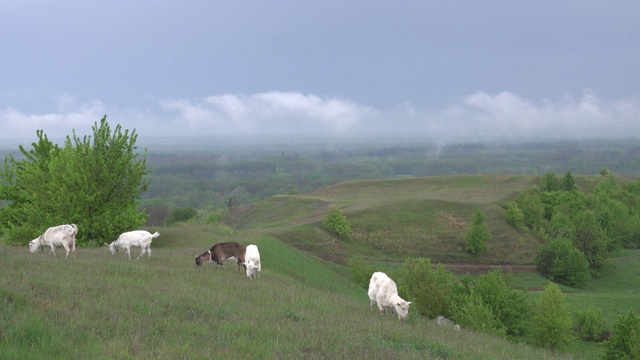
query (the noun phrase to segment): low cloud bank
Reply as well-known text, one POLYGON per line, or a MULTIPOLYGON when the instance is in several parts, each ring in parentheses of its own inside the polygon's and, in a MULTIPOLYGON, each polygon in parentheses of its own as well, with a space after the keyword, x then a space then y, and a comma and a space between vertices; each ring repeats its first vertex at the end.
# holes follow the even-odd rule
POLYGON ((568 96, 557 100, 544 99, 536 102, 506 91, 494 94, 478 92, 461 98, 458 102, 439 109, 426 109, 413 104, 402 104, 390 109, 378 109, 372 106, 359 104, 347 99, 309 94, 275 91, 252 94, 222 94, 196 99, 167 99, 135 108, 122 109, 105 105, 99 100, 79 104, 70 94, 59 95, 57 109, 47 114, 33 114, 9 107, 0 110, 0 139, 33 138, 37 129, 43 129, 49 137, 69 136, 74 128, 78 135, 91 134, 91 126, 106 113, 111 124, 119 123, 125 128, 134 128, 143 136, 244 135, 256 136, 265 135, 295 136, 302 135, 339 137, 401 135, 437 137, 522 136, 590 137, 640 136, 640 96, 614 100, 601 100, 593 91, 587 90, 578 98, 568 96))

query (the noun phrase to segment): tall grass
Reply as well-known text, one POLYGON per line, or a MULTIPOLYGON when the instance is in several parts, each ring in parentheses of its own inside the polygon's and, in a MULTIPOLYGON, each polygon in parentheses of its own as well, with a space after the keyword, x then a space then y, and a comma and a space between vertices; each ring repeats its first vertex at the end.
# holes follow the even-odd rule
POLYGON ((366 291, 359 288, 332 265, 306 255, 272 238, 225 232, 217 233, 210 226, 161 229, 162 235, 154 245, 151 259, 126 260, 122 252, 113 257, 106 248, 80 248, 73 259, 54 258, 47 253, 30 254, 25 247, 0 246, 0 359, 158 358, 167 359, 212 358, 268 359, 285 358, 329 359, 340 358, 409 359, 546 359, 568 357, 468 331, 455 331, 414 315, 404 323, 370 309, 366 291), (263 269, 259 280, 251 281, 230 261, 223 271, 210 264, 195 269, 193 258, 216 241, 236 240, 246 245, 250 242, 257 244, 261 252, 263 269))

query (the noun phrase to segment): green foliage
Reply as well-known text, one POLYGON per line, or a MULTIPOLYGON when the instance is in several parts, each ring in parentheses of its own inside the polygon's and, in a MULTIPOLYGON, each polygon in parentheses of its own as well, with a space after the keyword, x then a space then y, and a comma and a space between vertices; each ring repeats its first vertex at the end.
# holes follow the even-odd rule
POLYGON ((475 330, 481 333, 485 333, 500 336, 506 336, 506 330, 492 310, 489 304, 486 303, 481 294, 471 290, 469 293, 461 295, 451 306, 451 318, 461 327, 475 330))
POLYGON ((575 332, 579 339, 586 341, 599 341, 607 331, 606 325, 603 318, 602 310, 593 306, 588 307, 579 309, 574 312, 575 323, 574 328, 575 332))
POLYGON ((117 237, 119 233, 137 228, 145 222, 147 214, 138 210, 137 201, 151 181, 147 176, 150 171, 146 166, 146 154, 140 159, 135 145, 137 138, 136 131, 122 130, 120 124, 112 131, 105 117, 92 127, 93 136, 67 136, 63 147, 53 144, 41 130, 37 131, 38 143, 32 143, 31 151, 19 146, 24 159, 18 160, 11 156, 5 160, 5 166, 0 175, 0 200, 8 201, 8 205, 0 208, 0 229, 9 243, 22 244, 43 233, 45 229, 51 226, 68 223, 76 223, 80 229, 76 239, 78 244, 101 242, 117 237))
POLYGON ((545 215, 544 207, 541 198, 540 191, 537 189, 530 189, 519 194, 515 201, 518 206, 521 210, 524 216, 525 225, 530 229, 535 230, 541 227, 544 221, 545 215))
POLYGON ((150 261, 116 261, 105 248, 86 248, 73 260, 65 261, 41 254, 30 254, 22 247, 0 245, 0 263, 2 267, 0 293, 0 359, 182 359, 193 358, 286 359, 514 359, 522 360, 563 359, 568 357, 507 340, 466 331, 455 331, 436 326, 433 321, 416 316, 401 324, 394 318, 381 318, 377 310, 370 310, 365 290, 356 286, 342 274, 342 269, 287 246, 276 239, 258 237, 253 232, 228 236, 211 233, 212 226, 190 224, 179 227, 166 227, 150 261), (204 243, 212 243, 214 239, 221 241, 241 240, 257 244, 265 261, 259 282, 249 282, 243 273, 235 270, 193 269, 192 258, 204 243), (193 296, 195 285, 199 296, 193 296), (177 245, 167 249, 166 244, 177 245))
POLYGON ((613 333, 609 339, 604 344, 605 353, 602 358, 607 360, 622 359, 640 359, 640 317, 634 309, 630 309, 628 313, 624 315, 620 315, 616 320, 613 326, 613 333))
POLYGON ((575 342, 575 338, 572 332, 572 323, 565 297, 556 283, 549 282, 546 286, 544 291, 536 301, 531 326, 532 339, 535 345, 555 350, 567 350, 573 346, 575 342))
POLYGON ((562 237, 557 237, 541 247, 536 255, 535 260, 536 267, 539 273, 551 280, 567 286, 581 288, 586 286, 591 277, 589 268, 589 264, 583 253, 574 247, 571 241, 562 237))
POLYGON ((170 213, 166 221, 166 224, 169 225, 190 220, 194 218, 198 215, 196 210, 192 207, 185 207, 183 208, 174 208, 170 213))
POLYGON ((377 271, 381 271, 379 266, 373 264, 367 263, 355 257, 353 257, 348 259, 348 265, 351 271, 353 279, 356 284, 364 289, 368 289, 370 280, 373 273, 377 271))
POLYGON ((577 190, 574 179, 569 171, 567 171, 563 177, 560 184, 560 187, 562 190, 571 192, 577 190))
POLYGON ((343 215, 342 210, 336 207, 331 207, 328 212, 323 223, 326 228, 334 232, 340 236, 347 239, 351 237, 351 228, 345 216, 343 215))
POLYGON ((574 220, 574 226, 572 236, 573 243, 577 249, 583 253, 589 263, 590 274, 594 277, 602 276, 608 265, 608 261, 610 256, 609 241, 603 230, 598 223, 594 212, 590 210, 585 210, 578 214, 574 220))
POLYGON ((219 223, 222 219, 223 218, 223 214, 219 211, 214 211, 207 215, 203 222, 206 224, 215 224, 219 223))
POLYGON ((466 248, 471 254, 476 255, 485 251, 488 249, 488 240, 491 236, 486 221, 486 216, 482 210, 478 210, 473 213, 470 227, 465 234, 466 248))
POLYGON ((509 201, 504 204, 505 211, 504 213, 508 223, 517 229, 524 229, 525 227, 524 214, 515 201, 509 201))
POLYGON ((550 172, 544 174, 542 182, 542 190, 545 191, 551 192, 560 190, 560 182, 554 173, 550 172))
POLYGON ((462 326, 467 326, 483 332, 487 332, 499 335, 505 335, 511 338, 523 336, 525 332, 530 314, 530 307, 523 292, 515 289, 511 275, 504 273, 500 270, 494 270, 477 278, 465 277, 462 282, 462 286, 453 297, 451 313, 452 318, 462 326))
POLYGON ((409 299, 414 303, 410 306, 422 315, 430 318, 434 318, 440 315, 449 316, 449 297, 453 292, 457 282, 455 276, 441 265, 435 268, 433 267, 429 258, 408 258, 400 271, 400 282, 407 290, 409 294, 409 299))

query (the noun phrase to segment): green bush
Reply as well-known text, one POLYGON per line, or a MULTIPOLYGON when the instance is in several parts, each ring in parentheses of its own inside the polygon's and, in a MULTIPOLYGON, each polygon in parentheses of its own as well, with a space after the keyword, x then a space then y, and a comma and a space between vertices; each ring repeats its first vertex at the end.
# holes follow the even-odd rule
POLYGON ((470 327, 483 332, 487 332, 499 335, 505 335, 510 338, 514 338, 524 335, 530 315, 530 306, 527 302, 524 292, 516 290, 510 274, 506 274, 499 270, 495 270, 479 277, 464 276, 460 287, 452 298, 451 313, 451 318, 462 326, 470 327))
POLYGON ((351 229, 349 224, 346 218, 343 214, 342 210, 336 207, 332 207, 328 212, 323 223, 323 226, 339 235, 340 236, 347 239, 351 237, 351 229))
POLYGON ((216 224, 220 222, 223 217, 223 214, 220 212, 222 211, 216 211, 211 213, 205 218, 204 223, 209 224, 216 224))
POLYGON ((507 218, 507 222, 514 227, 518 229, 525 229, 524 215, 522 211, 518 206, 516 202, 512 201, 507 201, 504 206, 505 210, 505 217, 507 218))
POLYGON ((591 278, 588 261, 582 252, 575 248, 571 241, 562 237, 557 237, 545 245, 540 248, 534 260, 539 273, 551 280, 558 283, 569 286, 579 288, 586 286, 591 278))
POLYGON ((380 266, 372 264, 366 263, 360 259, 354 258, 350 258, 348 261, 348 265, 352 273, 353 279, 356 284, 365 289, 368 289, 370 280, 373 273, 377 271, 381 271, 380 266))
POLYGON ((601 310, 591 305, 590 307, 577 310, 574 314, 575 323, 574 324, 574 329, 577 336, 584 341, 597 341, 602 338, 603 334, 607 332, 606 325, 603 319, 603 314, 601 310))
POLYGON ((491 237, 486 221, 486 216, 482 210, 478 210, 473 213, 470 227, 465 234, 466 248, 471 254, 476 255, 487 250, 488 248, 487 240, 491 237))
POLYGON ((608 360, 621 359, 640 359, 640 317, 633 308, 627 314, 618 316, 613 326, 613 334, 604 344, 605 354, 601 357, 608 360))
POLYGON ((544 291, 536 301, 531 326, 532 340, 535 345, 555 350, 566 350, 572 347, 576 341, 572 331, 572 323, 565 298, 557 284, 549 282, 546 286, 544 291))
POLYGON ((187 221, 192 219, 197 216, 197 211, 192 207, 187 207, 183 208, 177 208, 173 209, 166 220, 166 224, 169 225, 179 222, 187 221))
POLYGON ((456 277, 441 265, 436 268, 433 267, 429 258, 411 258, 406 260, 400 272, 400 280, 402 288, 406 288, 410 301, 412 301, 412 307, 422 315, 431 318, 437 317, 438 315, 449 316, 449 299, 456 285, 456 277))
POLYGON ((486 333, 501 336, 506 336, 506 330, 496 316, 489 305, 485 303, 481 295, 473 290, 468 294, 461 295, 450 307, 451 318, 463 328, 470 328, 482 333, 486 333))

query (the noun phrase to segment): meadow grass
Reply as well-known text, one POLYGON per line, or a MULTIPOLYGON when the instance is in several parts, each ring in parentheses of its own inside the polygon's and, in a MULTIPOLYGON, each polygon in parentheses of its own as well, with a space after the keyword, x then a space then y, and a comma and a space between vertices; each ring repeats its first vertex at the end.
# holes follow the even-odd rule
POLYGON ((549 359, 569 357, 465 330, 456 331, 415 315, 403 323, 391 316, 383 317, 369 307, 366 291, 358 287, 332 265, 294 249, 274 238, 222 232, 217 234, 210 226, 187 226, 162 229, 150 259, 126 260, 122 252, 114 256, 105 248, 80 248, 73 258, 53 257, 47 253, 29 254, 26 247, 0 246, 0 359, 68 359, 72 358, 117 359, 159 358, 164 359, 215 358, 266 359, 304 358, 309 359, 361 358, 382 359, 549 359), (229 240, 257 244, 261 251, 263 270, 258 280, 252 282, 229 261, 223 271, 208 263, 196 269, 193 260, 194 254, 216 242, 229 240))
POLYGON ((487 174, 344 182, 301 195, 276 196, 244 207, 226 217, 224 221, 236 228, 244 230, 258 230, 276 237, 297 248, 306 250, 324 258, 344 264, 351 255, 369 258, 375 261, 387 260, 403 262, 406 257, 428 257, 437 262, 476 262, 524 264, 531 262, 541 241, 530 231, 516 229, 507 223, 500 203, 513 198, 517 193, 534 185, 536 177, 529 175, 505 175, 487 174), (468 220, 477 209, 485 211, 488 224, 493 236, 489 241, 490 251, 474 258, 465 251, 464 234, 468 227, 468 220), (341 239, 327 232, 322 225, 327 209, 333 206, 341 207, 354 233, 349 239, 341 239))

